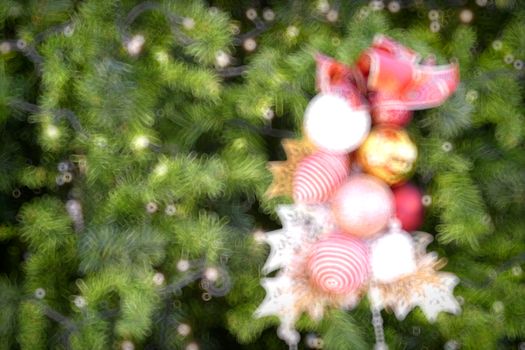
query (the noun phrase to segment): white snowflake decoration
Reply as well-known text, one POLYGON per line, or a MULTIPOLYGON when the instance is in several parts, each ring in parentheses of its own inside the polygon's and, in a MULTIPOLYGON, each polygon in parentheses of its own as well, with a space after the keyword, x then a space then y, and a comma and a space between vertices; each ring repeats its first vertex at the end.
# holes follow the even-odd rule
MULTIPOLYGON (((295 204, 278 206, 277 211, 283 225, 282 229, 262 234, 262 240, 271 245, 271 252, 263 268, 263 273, 267 274, 279 270, 275 277, 262 279, 261 283, 266 292, 265 298, 254 314, 256 317, 277 316, 280 321, 278 336, 294 347, 299 341, 300 337, 294 326, 301 314, 306 311, 313 320, 321 320, 326 307, 337 307, 351 310, 359 301, 361 296, 359 292, 339 296, 329 295, 318 290, 310 285, 304 266, 312 246, 319 240, 337 229, 329 207, 325 205, 313 205, 295 204)), ((440 312, 458 313, 461 309, 453 294, 453 290, 459 280, 454 274, 436 271, 443 265, 435 253, 426 253, 426 246, 433 240, 431 235, 421 232, 409 235, 394 224, 386 235, 396 233, 406 235, 413 241, 416 268, 412 271, 401 275, 396 279, 381 282, 372 278, 366 286, 372 310, 378 314, 383 309, 391 309, 400 321, 414 308, 418 305, 430 321, 434 321, 440 312)), ((374 240, 370 240, 367 245, 374 246, 374 240)))

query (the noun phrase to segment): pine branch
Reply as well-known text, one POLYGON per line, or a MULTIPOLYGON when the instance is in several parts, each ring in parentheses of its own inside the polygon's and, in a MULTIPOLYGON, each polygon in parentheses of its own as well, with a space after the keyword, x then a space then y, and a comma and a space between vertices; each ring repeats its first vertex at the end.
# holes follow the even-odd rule
POLYGON ((124 28, 128 28, 141 14, 149 10, 157 9, 161 6, 158 3, 150 1, 146 1, 144 2, 139 4, 132 8, 132 9, 127 15, 125 20, 123 24, 124 28))
POLYGON ((233 41, 233 44, 238 46, 243 44, 242 43, 247 39, 256 37, 268 30, 270 27, 267 23, 259 19, 260 18, 256 18, 251 21, 255 24, 255 28, 252 30, 243 34, 238 35, 233 41))
POLYGON ((65 29, 69 27, 69 26, 73 23, 69 21, 64 23, 51 27, 36 35, 35 40, 35 45, 40 43, 42 42, 50 36, 54 34, 61 33, 65 31, 65 29))
MULTIPOLYGON (((150 1, 146 1, 139 4, 132 8, 132 10, 127 14, 126 18, 122 24, 121 28, 122 36, 125 42, 129 35, 127 35, 129 28, 138 17, 143 13, 150 10, 157 10, 162 6, 158 3, 150 1)), ((185 46, 190 44, 195 41, 189 37, 182 32, 178 27, 183 22, 183 18, 173 13, 169 12, 162 11, 162 12, 168 20, 170 24, 171 31, 175 38, 185 46)))
POLYGON ((219 69, 216 71, 218 76, 225 78, 234 77, 243 75, 244 72, 246 72, 248 66, 246 65, 242 65, 242 66, 223 68, 224 69, 219 69))
POLYGON ((42 65, 44 60, 42 56, 37 52, 35 46, 28 46, 24 40, 20 39, 21 40, 7 40, 3 42, 3 45, 8 45, 10 50, 22 53, 25 56, 34 64, 38 75, 40 75, 42 71, 42 65))
POLYGON ((78 329, 78 328, 74 322, 70 319, 48 306, 44 306, 44 310, 43 311, 46 316, 67 328, 70 331, 74 331, 78 329))
MULTIPOLYGON (((78 118, 74 112, 68 109, 60 109, 48 111, 60 119, 62 118, 66 118, 75 131, 82 134, 83 136, 87 137, 88 135, 84 128, 82 126, 78 118)), ((24 101, 14 99, 9 102, 10 106, 21 111, 28 112, 32 114, 37 114, 42 112, 43 110, 40 106, 24 101)))
POLYGON ((275 129, 268 127, 259 128, 253 125, 242 119, 236 118, 228 121, 228 123, 234 126, 240 127, 260 134, 278 138, 292 138, 297 136, 296 133, 286 130, 275 129))

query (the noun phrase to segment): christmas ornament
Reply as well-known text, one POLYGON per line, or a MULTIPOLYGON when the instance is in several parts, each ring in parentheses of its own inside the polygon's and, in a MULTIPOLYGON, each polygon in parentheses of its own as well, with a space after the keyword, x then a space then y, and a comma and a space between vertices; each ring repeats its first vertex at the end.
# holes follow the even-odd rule
MULTIPOLYGON (((307 266, 312 250, 320 240, 325 238, 335 231, 335 224, 329 207, 324 205, 278 205, 277 212, 283 224, 284 229, 264 234, 264 239, 271 247, 271 253, 263 269, 264 274, 281 268, 274 278, 265 278, 260 282, 266 291, 266 297, 255 312, 255 317, 277 316, 281 323, 278 329, 278 335, 291 346, 295 346, 299 341, 299 335, 293 326, 302 313, 306 312, 315 320, 321 319, 326 306, 339 307, 348 309, 354 307, 359 299, 359 295, 357 291, 339 294, 335 293, 328 293, 319 288, 315 287, 311 281, 307 266)), ((357 247, 359 243, 352 243, 357 247)))
POLYGON ((453 290, 459 281, 457 277, 451 273, 437 272, 446 264, 433 253, 427 254, 426 247, 432 240, 432 236, 425 233, 419 232, 411 237, 414 243, 415 261, 415 267, 414 271, 390 282, 383 282, 375 281, 371 283, 368 295, 372 308, 380 310, 386 308, 393 310, 398 320, 403 320, 414 307, 419 306, 429 321, 434 321, 440 312, 459 313, 461 307, 453 295, 453 290))
POLYGON ((347 155, 335 155, 322 152, 318 152, 307 157, 301 161, 297 167, 293 181, 293 197, 296 202, 311 203, 319 203, 327 201, 333 193, 341 184, 345 180, 349 173, 349 161, 347 155))
POLYGON ((328 152, 342 154, 350 152, 356 149, 364 140, 369 131, 371 122, 368 111, 364 108, 355 108, 344 98, 334 94, 319 94, 309 104, 305 112, 304 121, 305 132, 307 136, 317 147, 328 152))
POLYGON ((299 140, 285 139, 282 143, 284 149, 287 157, 286 161, 269 162, 269 169, 273 175, 273 181, 266 193, 266 196, 273 197, 284 195, 285 196, 291 196, 293 192, 292 186, 294 174, 298 164, 304 158, 314 152, 315 148, 310 142, 304 139, 299 140))
POLYGON ((307 269, 310 276, 310 280, 313 285, 326 293, 345 294, 358 290, 368 278, 368 247, 360 240, 340 233, 336 233, 318 242, 312 247, 310 255, 307 262, 307 269))
POLYGON ((283 225, 283 229, 271 232, 263 236, 263 240, 271 246, 271 252, 263 268, 263 273, 269 273, 277 269, 287 267, 292 262, 295 252, 300 249, 306 244, 311 244, 317 240, 321 235, 330 233, 335 227, 331 213, 328 207, 324 205, 311 206, 305 205, 282 205, 277 207, 277 213, 283 225))
POLYGON ((412 238, 407 234, 398 230, 382 235, 374 240, 370 246, 370 263, 372 274, 372 279, 382 283, 386 283, 394 281, 402 276, 413 273, 416 267, 415 258, 415 248, 412 238))
POLYGON ((417 156, 417 149, 410 139, 408 135, 404 130, 390 127, 378 127, 373 129, 364 143, 357 152, 357 160, 366 172, 371 174, 381 179, 390 185, 395 184, 407 179, 413 169, 417 156))
POLYGON ((371 176, 363 174, 352 175, 347 182, 343 185, 333 197, 332 208, 336 222, 345 233, 361 237, 370 237, 380 232, 388 223, 394 212, 393 196, 389 188, 379 180, 371 176))
POLYGON ((418 229, 422 225, 424 216, 424 209, 421 191, 414 185, 407 183, 392 189, 394 196, 396 217, 400 220, 403 229, 407 231, 413 231, 418 229))
POLYGON ((357 63, 358 70, 366 77, 368 91, 373 92, 372 105, 381 110, 416 110, 436 107, 443 103, 455 90, 459 82, 459 70, 457 64, 438 66, 427 64, 419 64, 420 56, 415 52, 384 36, 376 36, 371 47, 362 54, 357 63))
POLYGON ((281 322, 277 334, 295 350, 301 336, 295 329, 295 323, 304 311, 314 320, 320 320, 326 307, 352 309, 365 294, 370 302, 377 349, 387 349, 380 310, 391 309, 400 320, 416 306, 420 307, 429 320, 434 320, 440 311, 459 313, 459 306, 453 295, 453 290, 459 279, 452 274, 437 271, 445 265, 434 253, 426 254, 426 247, 432 236, 419 232, 409 234, 400 228, 414 230, 421 224, 423 217, 421 194, 414 185, 399 185, 411 174, 417 154, 416 147, 401 127, 410 121, 413 110, 433 107, 443 102, 456 88, 459 79, 457 65, 436 67, 430 59, 420 63, 416 53, 385 37, 378 36, 371 47, 362 54, 355 67, 350 67, 323 55, 316 55, 317 73, 316 82, 319 93, 310 103, 305 112, 304 128, 307 140, 283 141, 288 160, 269 165, 275 178, 268 192, 269 196, 292 194, 295 204, 278 206, 277 211, 284 227, 280 230, 258 235, 272 248, 263 270, 265 274, 276 272, 275 277, 265 278, 260 282, 266 291, 264 300, 255 312, 256 317, 277 316, 281 322), (347 153, 357 150, 356 159, 367 174, 359 173, 357 167, 350 169, 347 153), (376 127, 370 132, 370 111, 376 127), (387 184, 397 184, 392 192, 387 184))

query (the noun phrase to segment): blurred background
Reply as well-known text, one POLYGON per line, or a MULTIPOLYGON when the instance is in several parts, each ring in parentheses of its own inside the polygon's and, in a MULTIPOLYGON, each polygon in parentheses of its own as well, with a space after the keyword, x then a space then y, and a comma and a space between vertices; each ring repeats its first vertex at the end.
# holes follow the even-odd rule
MULTIPOLYGON (((463 311, 458 315, 442 314, 431 324, 417 308, 399 322, 391 312, 383 312, 385 339, 391 349, 525 349, 525 188, 524 115, 525 5, 517 0, 427 1, 347 1, 325 0, 255 1, 1 0, 0 5, 0 339, 0 349, 285 349, 289 347, 276 336, 277 317, 253 318, 253 313, 266 295, 259 278, 270 248, 259 240, 262 233, 282 227, 275 207, 292 201, 288 196, 267 197, 265 193, 273 180, 266 162, 287 159, 281 141, 302 137, 304 109, 316 93, 314 54, 320 52, 352 66, 378 33, 386 35, 419 53, 423 62, 440 64, 459 63, 460 81, 455 93, 441 106, 415 112, 406 129, 419 154, 410 181, 421 193, 424 206, 421 230, 436 237, 429 248, 447 261, 444 270, 455 273, 461 281, 454 291, 463 311)), ((352 312, 329 308, 319 323, 304 315, 296 325, 302 336, 299 349, 372 349, 375 342, 369 307, 365 299, 352 312)))

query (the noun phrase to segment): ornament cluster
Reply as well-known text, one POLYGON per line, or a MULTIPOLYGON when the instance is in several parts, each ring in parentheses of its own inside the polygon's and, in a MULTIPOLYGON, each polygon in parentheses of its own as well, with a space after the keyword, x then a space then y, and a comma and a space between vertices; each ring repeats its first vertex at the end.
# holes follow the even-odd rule
POLYGON ((273 162, 269 165, 275 179, 267 192, 269 196, 291 196, 295 204, 279 206, 278 212, 283 224, 283 229, 265 234, 264 239, 271 247, 271 253, 263 269, 264 274, 279 270, 275 277, 263 279, 262 283, 268 294, 256 312, 258 317, 275 315, 280 318, 279 336, 291 345, 297 344, 300 338, 293 325, 304 311, 316 320, 321 318, 325 307, 353 308, 364 295, 368 295, 373 313, 389 307, 401 320, 414 306, 419 306, 431 321, 440 311, 459 312, 459 305, 451 293, 458 281, 454 275, 437 271, 444 265, 434 254, 426 254, 426 246, 431 240, 430 235, 418 232, 407 233, 418 229, 423 221, 422 193, 416 186, 407 182, 413 172, 417 156, 417 147, 403 128, 411 120, 413 110, 435 107, 444 102, 454 91, 459 81, 458 67, 454 65, 436 66, 432 63, 419 64, 420 58, 415 52, 384 36, 377 36, 371 47, 364 52, 352 68, 328 57, 317 54, 317 88, 319 92, 307 106, 304 117, 304 138, 300 140, 287 140, 283 143, 288 159, 283 162, 273 162))

